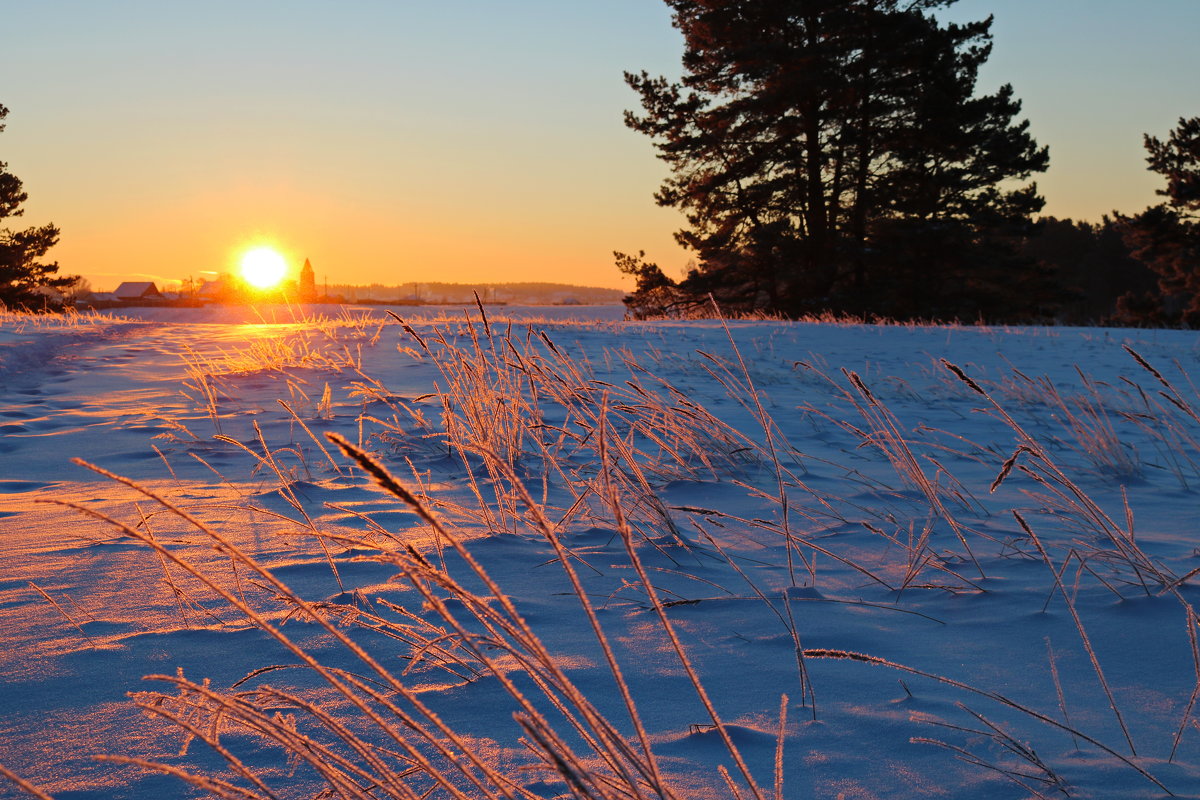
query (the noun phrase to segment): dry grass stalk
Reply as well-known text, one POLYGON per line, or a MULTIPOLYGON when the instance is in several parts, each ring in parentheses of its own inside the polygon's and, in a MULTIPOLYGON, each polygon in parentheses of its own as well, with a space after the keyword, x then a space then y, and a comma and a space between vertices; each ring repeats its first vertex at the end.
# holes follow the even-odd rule
POLYGON ((987 698, 1064 732, 1077 737, 1120 761, 1171 797, 1177 796, 1143 767, 1094 738, 1080 731, 998 693, 977 688, 963 682, 874 656, 849 651, 813 648, 805 650, 805 657, 815 659, 828 659, 852 661, 888 668, 927 678, 952 687, 987 698))
POLYGON ((1186 624, 1196 682, 1190 695, 1178 727, 1173 738, 1171 753, 1168 760, 1173 762, 1184 732, 1188 725, 1197 701, 1200 696, 1200 643, 1197 636, 1197 626, 1200 626, 1200 619, 1192 606, 1186 604, 1186 624))
POLYGON ((14 785, 24 793, 40 800, 54 800, 53 798, 31 783, 25 780, 0 763, 0 776, 7 780, 14 785))
POLYGON ((1063 598, 1075 625, 1095 673, 1108 700, 1109 705, 1128 744, 1132 755, 1137 755, 1133 741, 1099 661, 1085 627, 1078 613, 1072 594, 1067 591, 1062 582, 1060 573, 1056 570, 1040 539, 1020 514, 1014 510, 1013 515, 1035 546, 1039 554, 1054 577, 1056 587, 1063 598))
POLYGON ((780 703, 779 720, 775 758, 774 800, 783 800, 784 772, 784 743, 787 731, 787 712, 788 698, 786 694, 782 694, 780 703))
POLYGON ((40 587, 34 581, 27 581, 28 586, 36 592, 44 599, 71 625, 78 630, 81 635, 88 641, 90 646, 95 647, 95 643, 82 627, 71 617, 53 597, 40 587))
MULTIPOLYGON (((1047 651, 1047 657, 1054 685, 1060 711, 1062 715, 1063 721, 1068 727, 1072 727, 1060 678, 1055 655, 1052 648, 1050 638, 1046 636, 1045 640, 1047 651)), ((1072 734, 1072 739, 1078 750, 1078 743, 1072 734)))
MULTIPOLYGON (((330 454, 324 445, 292 407, 285 401, 280 398, 279 403, 301 427, 314 443, 315 443, 339 477, 344 477, 340 467, 330 454)), ((326 394, 329 391, 328 384, 326 384, 326 394)))

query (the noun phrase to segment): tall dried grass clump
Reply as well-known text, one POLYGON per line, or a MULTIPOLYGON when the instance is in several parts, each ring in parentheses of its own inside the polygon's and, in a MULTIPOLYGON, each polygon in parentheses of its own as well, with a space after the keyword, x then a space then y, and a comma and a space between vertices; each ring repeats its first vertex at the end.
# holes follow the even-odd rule
POLYGON ((118 315, 97 313, 95 310, 81 311, 70 306, 57 313, 42 313, 4 308, 0 307, 0 326, 11 327, 17 332, 23 332, 27 330, 75 330, 82 331, 93 330, 116 323, 128 323, 136 320, 118 315))
MULTIPOLYGON (((224 771, 205 773, 135 756, 104 756, 105 760, 174 775, 216 798, 268 798, 290 795, 289 787, 309 785, 316 796, 418 799, 436 792, 459 798, 537 798, 528 786, 538 776, 573 796, 593 798, 682 798, 660 765, 619 661, 559 532, 505 461, 494 459, 493 468, 505 476, 528 512, 532 526, 552 547, 600 647, 627 716, 611 721, 573 682, 562 665, 456 532, 376 459, 336 433, 328 437, 350 461, 416 514, 448 550, 436 560, 397 538, 385 549, 374 539, 330 536, 329 540, 389 566, 424 601, 418 608, 358 595, 323 601, 307 600, 221 532, 154 491, 87 462, 76 462, 133 489, 204 537, 245 576, 240 590, 207 572, 145 529, 81 507, 76 508, 151 549, 167 569, 186 576, 279 644, 294 662, 262 667, 225 690, 177 674, 149 676, 167 688, 139 693, 135 700, 144 711, 179 728, 189 741, 202 743, 224 761, 224 771), (433 673, 460 683, 489 680, 507 697, 520 736, 507 749, 529 753, 516 769, 499 761, 473 737, 450 727, 428 703, 415 676, 433 673), (314 651, 283 627, 284 619, 317 629, 337 645, 314 651), (250 764, 264 749, 277 751, 292 767, 283 777, 250 764), (305 673, 290 688, 265 681, 292 672, 305 673), (387 666, 398 648, 404 669, 387 666), (242 752, 247 738, 253 739, 252 755, 242 752)), ((766 796, 735 745, 692 664, 638 553, 640 538, 618 513, 616 531, 670 645, 726 747, 735 770, 723 773, 731 791, 764 800, 766 796)), ((611 478, 620 468, 616 459, 597 479, 614 509, 624 505, 611 478)), ((609 432, 600 430, 597 445, 607 455, 609 432)))
POLYGON ((568 356, 545 332, 496 331, 484 315, 480 324, 467 324, 457 342, 441 327, 428 337, 404 325, 413 342, 412 353, 433 361, 441 377, 436 394, 441 407, 441 433, 448 453, 460 460, 476 491, 475 516, 490 529, 513 532, 526 527, 524 504, 511 488, 511 475, 534 483, 541 502, 546 502, 552 487, 570 494, 572 503, 559 511, 554 524, 562 528, 581 515, 599 513, 599 519, 612 522, 612 497, 596 488, 596 473, 608 459, 622 464, 609 478, 619 488, 630 525, 644 532, 666 528, 673 537, 680 535, 672 516, 654 491, 654 482, 703 473, 714 478, 731 474, 762 455, 763 447, 691 400, 686 393, 644 367, 628 352, 621 356, 632 377, 619 386, 596 378, 588 360, 568 356), (601 457, 601 430, 607 437, 607 456, 601 457), (485 485, 493 488, 485 498, 485 485))

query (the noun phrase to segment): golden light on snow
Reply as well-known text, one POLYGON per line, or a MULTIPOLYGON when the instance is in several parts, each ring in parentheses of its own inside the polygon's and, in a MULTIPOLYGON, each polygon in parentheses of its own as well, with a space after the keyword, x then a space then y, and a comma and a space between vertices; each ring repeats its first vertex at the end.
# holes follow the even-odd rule
POLYGON ((283 256, 277 251, 270 247, 263 246, 250 249, 241 257, 240 266, 242 277, 251 285, 260 289, 272 288, 280 283, 287 274, 287 263, 283 256))

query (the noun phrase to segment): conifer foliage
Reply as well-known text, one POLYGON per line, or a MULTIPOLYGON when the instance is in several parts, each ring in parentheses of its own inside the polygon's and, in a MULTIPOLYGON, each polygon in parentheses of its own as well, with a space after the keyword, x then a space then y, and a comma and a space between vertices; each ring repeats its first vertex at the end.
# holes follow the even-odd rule
POLYGON ((1145 324, 1184 323, 1194 327, 1200 324, 1200 116, 1188 119, 1182 118, 1164 141, 1149 135, 1145 137, 1148 168, 1166 179, 1166 187, 1157 193, 1167 198, 1166 202, 1151 207, 1132 218, 1123 218, 1125 239, 1134 257, 1146 264, 1158 275, 1158 292, 1122 297, 1121 311, 1128 321, 1145 324))
MULTIPOLYGON (((75 276, 57 276, 58 264, 38 262, 58 240, 59 229, 51 223, 43 226, 14 231, 7 228, 0 228, 0 307, 38 309, 61 304, 54 293, 42 293, 40 289, 62 289, 70 286, 78 280, 75 276)), ((0 221, 23 214, 21 206, 27 199, 22 182, 8 171, 6 163, 0 161, 0 221)), ((8 109, 0 104, 0 132, 4 131, 8 109)))
MULTIPOLYGON (((1048 152, 1033 140, 1010 85, 990 95, 976 95, 977 72, 989 56, 991 19, 961 25, 940 23, 933 12, 955 0, 665 0, 684 39, 682 81, 629 72, 625 79, 640 97, 641 112, 626 112, 626 125, 650 138, 671 172, 656 195, 657 203, 684 211, 688 225, 676 238, 697 255, 698 265, 677 287, 684 297, 714 296, 727 306, 799 313, 832 309, 904 317, 1020 316, 1034 314, 1055 295, 1032 261, 1020 259, 1014 247, 1043 203, 1034 184, 1019 185, 1048 166, 1048 152)), ((662 297, 660 273, 636 274, 662 297)), ((618 253, 618 266, 634 269, 641 262, 618 253)))

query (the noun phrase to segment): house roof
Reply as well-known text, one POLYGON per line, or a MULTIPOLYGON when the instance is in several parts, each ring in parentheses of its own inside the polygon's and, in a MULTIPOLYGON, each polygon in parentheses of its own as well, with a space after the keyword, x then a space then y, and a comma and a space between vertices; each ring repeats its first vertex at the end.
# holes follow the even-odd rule
POLYGON ((154 282, 123 282, 117 288, 114 293, 118 298, 125 299, 129 299, 161 296, 154 282))

